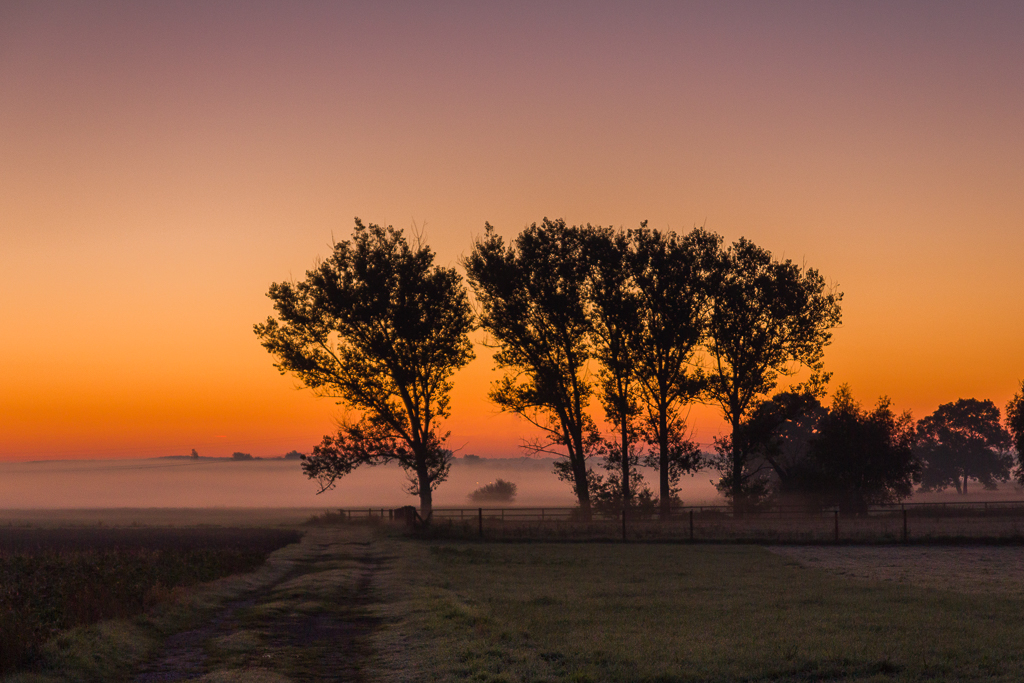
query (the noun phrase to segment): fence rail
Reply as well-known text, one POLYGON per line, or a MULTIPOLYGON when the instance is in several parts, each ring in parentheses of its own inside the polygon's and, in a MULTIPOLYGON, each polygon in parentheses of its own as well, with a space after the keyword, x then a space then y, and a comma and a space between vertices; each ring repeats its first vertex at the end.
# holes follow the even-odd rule
MULTIPOLYGON (((987 540, 1024 542, 1024 500, 1006 501, 915 503, 870 506, 864 515, 845 514, 834 508, 811 511, 799 506, 779 506, 736 515, 728 505, 676 506, 667 518, 661 518, 656 512, 633 510, 626 513, 594 510, 590 519, 585 519, 577 507, 513 507, 433 508, 430 527, 443 532, 496 539, 577 540, 595 539, 825 543, 832 542, 900 542, 954 540, 987 540)), ((403 519, 404 509, 378 508, 341 508, 339 516, 348 521, 387 521, 403 519)))

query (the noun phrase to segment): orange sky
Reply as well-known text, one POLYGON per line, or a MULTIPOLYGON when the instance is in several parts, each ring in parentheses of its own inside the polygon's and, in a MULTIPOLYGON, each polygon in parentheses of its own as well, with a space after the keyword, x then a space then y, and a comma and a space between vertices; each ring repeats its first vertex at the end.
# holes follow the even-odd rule
MULTIPOLYGON (((353 216, 398 227, 421 223, 442 264, 455 264, 488 220, 507 236, 546 216, 581 222, 687 230, 700 223, 732 240, 744 235, 777 254, 817 268, 844 292, 844 322, 826 356, 826 365, 866 403, 885 393, 919 417, 958 397, 991 398, 1003 407, 1024 376, 1024 41, 1024 8, 1016 3, 593 3, 336 3, 13 3, 0 3, 0 459, 121 458, 186 453, 271 455, 310 448, 330 428, 337 409, 277 374, 251 329, 272 310, 264 294, 271 282, 299 276, 351 230, 353 216)), ((483 355, 457 377, 451 440, 466 453, 512 455, 526 428, 486 403, 491 364, 483 355)), ((713 409, 693 409, 698 441, 708 441, 722 429, 713 409)))

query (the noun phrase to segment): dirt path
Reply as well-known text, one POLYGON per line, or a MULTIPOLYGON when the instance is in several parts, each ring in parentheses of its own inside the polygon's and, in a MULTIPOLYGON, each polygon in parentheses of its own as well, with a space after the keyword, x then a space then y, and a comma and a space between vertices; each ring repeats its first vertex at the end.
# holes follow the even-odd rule
POLYGON ((365 681, 365 667, 371 656, 370 640, 381 619, 376 613, 375 575, 391 561, 370 529, 354 528, 310 530, 299 545, 273 560, 252 585, 242 585, 222 604, 215 616, 200 627, 167 637, 162 652, 137 673, 133 683, 157 683, 177 681, 279 683, 290 681, 365 681))

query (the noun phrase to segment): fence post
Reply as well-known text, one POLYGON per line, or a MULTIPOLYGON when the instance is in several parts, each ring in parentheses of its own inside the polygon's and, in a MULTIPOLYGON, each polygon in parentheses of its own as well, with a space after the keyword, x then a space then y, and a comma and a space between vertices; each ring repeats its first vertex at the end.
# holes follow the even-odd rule
POLYGON ((834 511, 834 538, 835 542, 839 542, 839 513, 838 509, 834 511))
POLYGON ((903 510, 903 542, 907 544, 908 538, 908 527, 907 512, 905 508, 903 510))
POLYGON ((694 511, 691 509, 689 512, 689 534, 691 543, 694 539, 694 511))
POLYGON ((482 507, 478 509, 478 514, 479 536, 481 538, 483 538, 483 524, 482 507))

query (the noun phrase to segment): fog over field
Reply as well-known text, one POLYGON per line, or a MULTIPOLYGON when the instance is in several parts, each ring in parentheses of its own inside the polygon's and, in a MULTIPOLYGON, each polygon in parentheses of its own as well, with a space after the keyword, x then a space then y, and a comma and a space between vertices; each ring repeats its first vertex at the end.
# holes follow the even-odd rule
MULTIPOLYGON (((338 481, 337 489, 316 496, 317 485, 302 474, 299 461, 282 459, 243 461, 224 459, 190 459, 162 458, 133 460, 56 461, 0 463, 0 509, 47 508, 176 507, 392 507, 418 503, 418 499, 405 492, 407 481, 403 471, 395 465, 361 469, 338 481)), ((573 506, 575 501, 568 484, 554 477, 551 459, 482 459, 473 465, 460 458, 452 466, 450 478, 435 491, 435 506, 471 506, 467 494, 499 477, 518 485, 517 506, 573 506)), ((684 479, 683 500, 689 504, 719 501, 711 480, 711 472, 684 479)), ((647 480, 653 484, 653 472, 647 471, 647 480)))
MULTIPOLYGON (((0 463, 0 509, 265 507, 269 508, 346 507, 394 507, 418 503, 418 499, 405 492, 406 477, 398 466, 365 467, 338 481, 337 489, 316 496, 317 485, 302 474, 298 461, 276 459, 245 461, 207 458, 191 459, 162 458, 133 460, 56 461, 0 463)), ((471 463, 459 457, 453 465, 449 479, 435 493, 435 507, 472 507, 467 494, 498 478, 518 484, 517 506, 571 506, 576 503, 568 485, 554 477, 551 459, 484 459, 471 463)), ((718 475, 711 470, 683 479, 681 498, 686 505, 724 504, 711 482, 718 475)), ((1017 499, 1023 495, 1019 487, 1007 483, 995 491, 983 491, 979 484, 967 500, 1017 499)), ((955 501, 966 499, 953 492, 938 494, 916 494, 912 501, 955 501)), ((651 488, 656 490, 655 471, 640 468, 651 488)))

